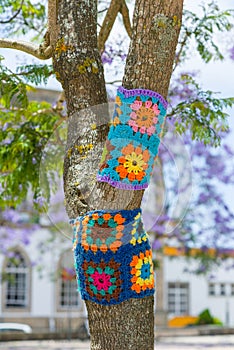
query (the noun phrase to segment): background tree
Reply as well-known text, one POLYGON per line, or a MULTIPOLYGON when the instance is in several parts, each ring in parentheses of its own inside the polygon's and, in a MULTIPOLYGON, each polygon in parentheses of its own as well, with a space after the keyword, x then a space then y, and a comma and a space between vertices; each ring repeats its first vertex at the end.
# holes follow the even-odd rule
MULTIPOLYGON (((134 192, 130 201, 128 191, 117 190, 105 184, 98 184, 93 181, 95 176, 108 130, 107 124, 97 128, 100 123, 99 117, 88 107, 107 102, 107 98, 100 54, 98 47, 102 50, 110 25, 114 21, 113 14, 121 10, 128 33, 130 32, 127 8, 125 2, 112 1, 104 21, 104 25, 97 44, 97 28, 96 24, 97 10, 95 1, 63 1, 58 2, 58 8, 49 7, 49 30, 46 35, 44 44, 39 48, 32 45, 1 40, 1 46, 18 48, 42 58, 46 58, 53 54, 54 70, 64 89, 67 103, 68 117, 68 137, 64 171, 66 206, 68 215, 72 218, 94 209, 133 209, 140 206, 143 191, 134 192), (93 147, 84 160, 74 146, 87 146, 92 143, 93 147), (90 184, 85 192, 83 188, 84 184, 90 184), (75 114, 86 107, 84 113, 75 114)), ((129 89, 142 86, 158 92, 166 98, 174 61, 177 42, 181 21, 183 1, 175 0, 167 3, 150 1, 136 1, 131 36, 131 42, 122 85, 129 89)), ((87 301, 92 337, 92 348, 134 348, 140 345, 150 349, 153 345, 153 299, 150 297, 138 300, 131 300, 112 307, 103 307, 87 301), (103 330, 108 329, 108 333, 103 330)), ((37 137, 47 138, 52 129, 45 117, 44 128, 41 116, 41 109, 28 103, 26 93, 26 86, 21 83, 19 76, 35 82, 45 76, 49 76, 51 71, 44 66, 39 69, 33 66, 24 68, 19 74, 10 74, 12 80, 4 79, 1 92, 3 105, 2 116, 8 121, 10 107, 12 113, 11 118, 19 121, 16 127, 11 125, 11 130, 6 124, 6 132, 12 131, 7 145, 12 145, 12 140, 18 140, 16 149, 21 155, 25 152, 25 159, 31 159, 30 166, 33 162, 32 154, 41 155, 33 144, 35 136, 29 144, 27 136, 28 130, 20 134, 21 128, 24 124, 34 130, 37 137), (18 109, 11 108, 15 104, 18 109), (20 119, 23 112, 24 118, 20 119)), ((219 139, 218 131, 226 129, 226 115, 222 111, 226 105, 231 105, 233 101, 229 99, 217 101, 214 107, 219 109, 217 114, 212 109, 213 95, 207 94, 205 99, 193 101, 193 105, 179 105, 177 109, 180 113, 180 121, 177 125, 177 129, 182 132, 190 126, 193 138, 217 143, 219 139)), ((191 19, 196 25, 180 42, 180 49, 176 57, 176 65, 182 60, 184 48, 188 38, 194 34, 199 41, 198 49, 204 59, 212 50, 206 51, 206 44, 201 33, 207 30, 206 39, 212 40, 212 24, 217 24, 218 30, 230 30, 228 18, 231 14, 227 12, 207 19, 210 24, 206 29, 198 17, 191 19)), ((17 195, 21 183, 19 174, 14 170, 23 169, 15 158, 15 169, 10 168, 10 159, 3 171, 4 175, 2 184, 3 206, 8 201, 12 205, 26 196, 27 186, 31 182, 36 198, 38 186, 34 176, 24 182, 25 191, 17 195)), ((17 3, 10 17, 13 21, 20 17, 24 21, 26 17, 23 3, 17 3)), ((26 8, 40 19, 44 18, 44 12, 33 10, 38 7, 27 1, 26 8)), ((44 112, 47 107, 55 118, 54 123, 59 119, 58 113, 44 105, 44 112)), ((220 52, 216 46, 212 45, 213 52, 207 61, 220 52)), ((3 146, 3 160, 9 154, 3 146)), ((28 29, 32 29, 29 22, 25 25, 28 29)), ((54 124, 51 117, 49 123, 54 124)), ((41 138, 38 142, 41 148, 41 138)), ((5 8, 10 7, 7 2, 5 8)), ((23 167, 27 170, 27 163, 23 167)))

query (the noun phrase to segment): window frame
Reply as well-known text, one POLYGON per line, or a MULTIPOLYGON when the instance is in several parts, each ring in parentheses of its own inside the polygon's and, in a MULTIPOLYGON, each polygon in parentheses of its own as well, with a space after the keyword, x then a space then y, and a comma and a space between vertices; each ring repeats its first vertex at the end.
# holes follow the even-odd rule
POLYGON ((58 312, 65 312, 72 311, 76 312, 82 310, 82 305, 81 298, 78 291, 77 290, 77 284, 76 275, 72 280, 66 279, 68 280, 62 279, 62 272, 63 268, 71 268, 71 266, 65 266, 63 265, 63 261, 64 257, 67 257, 67 255, 71 255, 71 260, 73 264, 73 253, 70 249, 63 252, 60 256, 60 258, 58 264, 58 272, 56 284, 57 295, 56 296, 56 308, 58 312), (73 300, 74 296, 77 295, 77 306, 73 303, 64 305, 62 305, 61 300, 63 289, 66 284, 68 287, 68 292, 71 296, 71 300, 73 300), (74 292, 70 294, 70 293, 73 288, 74 292))
POLYGON ((10 273, 11 274, 16 274, 18 271, 18 274, 25 274, 25 293, 24 291, 25 296, 24 301, 25 299, 25 306, 19 306, 7 305, 8 295, 7 297, 8 291, 8 281, 4 279, 2 286, 2 311, 8 313, 23 313, 31 311, 31 296, 32 270, 30 260, 28 256, 22 248, 17 246, 17 247, 11 249, 10 251, 15 253, 21 256, 24 262, 26 267, 21 267, 17 268, 17 266, 13 267, 9 267, 10 272, 8 272, 9 257, 5 257, 2 268, 2 274, 6 276, 10 273))
POLYGON ((185 282, 168 282, 167 287, 167 304, 168 314, 172 316, 178 316, 189 315, 190 307, 190 287, 189 283, 185 282), (170 308, 170 304, 175 306, 173 307, 175 308, 170 308), (186 293, 182 293, 185 289, 186 293), (185 305, 185 308, 182 307, 182 305, 185 305), (171 292, 174 290, 174 293, 171 292))
POLYGON ((216 289, 216 283, 212 282, 209 282, 208 285, 208 295, 209 297, 213 297, 217 296, 216 289), (211 293, 211 288, 213 291, 213 293, 211 293))

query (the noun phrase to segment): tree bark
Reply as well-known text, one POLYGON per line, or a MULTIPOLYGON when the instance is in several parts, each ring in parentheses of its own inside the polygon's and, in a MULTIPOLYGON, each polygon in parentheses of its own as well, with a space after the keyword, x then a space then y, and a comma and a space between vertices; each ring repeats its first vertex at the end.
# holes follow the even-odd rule
MULTIPOLYGON (((102 65, 97 46, 97 0, 86 1, 76 0, 59 0, 58 5, 58 19, 59 33, 53 58, 54 68, 58 79, 62 84, 65 94, 69 118, 67 147, 64 165, 64 187, 66 202, 66 209, 70 218, 75 218, 91 210, 104 209, 132 209, 139 208, 144 191, 129 191, 116 189, 105 183, 96 183, 96 175, 103 147, 108 131, 108 114, 106 108, 93 110, 89 107, 105 103, 107 99, 102 65)), ((132 39, 127 60, 123 82, 123 86, 128 89, 140 87, 156 91, 166 98, 171 74, 182 15, 183 0, 158 1, 152 0, 136 0, 133 24, 132 39)), ((87 305, 91 334, 91 349, 111 350, 136 349, 140 347, 150 350, 154 348, 154 322, 153 297, 146 297, 141 299, 131 299, 116 305, 104 306, 88 301, 87 305)))

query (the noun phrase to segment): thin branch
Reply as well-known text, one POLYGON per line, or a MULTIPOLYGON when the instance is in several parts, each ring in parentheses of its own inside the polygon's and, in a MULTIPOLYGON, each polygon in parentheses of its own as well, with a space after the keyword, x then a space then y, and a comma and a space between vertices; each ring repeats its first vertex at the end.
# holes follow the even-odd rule
POLYGON ((130 38, 131 38, 132 31, 131 26, 129 15, 129 11, 127 6, 125 0, 112 0, 108 10, 102 24, 98 39, 98 47, 100 52, 104 51, 105 44, 109 36, 114 24, 118 14, 120 12, 123 18, 123 22, 127 32, 130 38))
POLYGON ((191 34, 190 32, 186 31, 184 38, 180 44, 180 48, 178 54, 176 56, 174 64, 173 71, 173 73, 180 62, 180 60, 183 50, 186 45, 188 39, 191 34))
POLYGON ((105 83, 109 85, 122 82, 122 80, 112 80, 114 81, 107 82, 105 83))
POLYGON ((60 0, 48 0, 48 25, 47 25, 49 36, 49 44, 54 48, 58 39, 58 37, 59 27, 57 22, 58 12, 58 1, 60 0))
POLYGON ((105 42, 106 42, 108 38, 115 21, 122 4, 122 2, 118 0, 112 0, 105 17, 103 21, 101 29, 99 34, 98 41, 98 47, 100 52, 103 52, 104 50, 105 42))
POLYGON ((49 46, 45 51, 41 46, 35 45, 35 44, 23 41, 19 41, 8 39, 0 39, 0 47, 3 48, 15 49, 29 54, 39 59, 45 60, 51 58, 52 56, 52 49, 51 51, 49 46))
POLYGON ((44 60, 51 58, 53 53, 54 47, 55 49, 58 34, 57 15, 57 4, 58 0, 48 0, 48 30, 45 35, 43 43, 39 46, 29 42, 12 40, 10 39, 0 39, 0 48, 7 48, 14 49, 25 52, 39 59, 44 60))
POLYGON ((24 0, 22 0, 19 8, 13 16, 8 19, 4 21, 0 21, 0 24, 5 24, 9 23, 13 20, 18 16, 22 9, 22 6, 24 2, 24 0))
POLYGON ((107 11, 108 9, 109 8, 105 8, 105 9, 98 11, 98 14, 100 14, 107 11))
POLYGON ((126 30, 130 38, 131 38, 132 34, 132 30, 131 25, 129 14, 129 10, 125 0, 122 0, 122 4, 120 10, 121 15, 122 13, 123 22, 126 30))

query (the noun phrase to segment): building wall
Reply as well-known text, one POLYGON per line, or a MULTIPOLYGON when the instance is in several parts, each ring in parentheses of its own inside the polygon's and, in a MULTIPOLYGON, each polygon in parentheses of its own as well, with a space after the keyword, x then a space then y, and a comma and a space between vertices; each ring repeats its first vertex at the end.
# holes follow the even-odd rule
MULTIPOLYGON (((6 283, 0 283, 0 322, 15 322, 26 323, 32 326, 35 331, 62 329, 67 328, 70 324, 73 329, 77 328, 85 316, 83 303, 79 297, 78 308, 66 307, 60 308, 59 303, 60 279, 55 272, 59 270, 59 265, 62 254, 72 254, 72 242, 68 238, 58 235, 53 242, 47 243, 51 236, 48 229, 41 229, 34 232, 30 244, 26 246, 21 245, 20 242, 15 242, 12 248, 16 247, 24 254, 25 254, 32 265, 30 269, 31 278, 28 299, 29 297, 29 307, 25 309, 9 308, 5 308, 5 302, 6 283), (40 250, 38 247, 40 243, 40 250)), ((3 272, 6 259, 3 255, 0 255, 0 271, 3 272)), ((74 290, 74 293, 79 293, 74 290)))
MULTIPOLYGON (((195 275, 194 273, 184 272, 188 268, 192 271, 195 267, 195 263, 189 262, 189 267, 188 262, 185 257, 174 257, 176 258, 164 257, 164 289, 165 293, 164 306, 167 311, 168 307, 168 300, 167 296, 168 288, 168 283, 188 283, 189 287, 189 314, 196 317, 199 313, 208 308, 213 316, 219 318, 225 325, 234 326, 234 314, 232 310, 234 310, 234 295, 231 295, 231 285, 234 284, 234 269, 228 269, 224 266, 216 268, 212 272, 212 279, 208 276, 195 275), (209 295, 209 286, 211 283, 215 285, 216 295, 209 295), (224 283, 226 295, 220 295, 220 285, 224 283)), ((234 262, 230 259, 226 265, 230 265, 234 262)), ((169 318, 176 315, 168 314, 169 318)))
MULTIPOLYGON (((78 308, 62 308, 58 306, 60 289, 59 279, 56 279, 55 271, 59 269, 62 254, 72 254, 71 250, 72 244, 71 239, 66 238, 57 232, 55 239, 50 242, 47 240, 52 236, 48 228, 43 228, 34 232, 30 244, 26 246, 22 246, 19 242, 14 242, 14 246, 19 247, 33 266, 30 267, 31 281, 29 291, 29 308, 25 310, 18 310, 14 309, 10 310, 4 308, 4 283, 0 283, 0 321, 8 322, 6 321, 24 322, 29 324, 36 330, 61 329, 68 327, 70 323, 74 329, 82 322, 85 316, 83 303, 80 299, 78 308), (37 272, 40 265, 41 271, 37 272)), ((234 270, 223 267, 218 268, 212 272, 213 278, 211 279, 207 276, 196 275, 192 273, 185 272, 186 267, 191 270, 195 267, 194 263, 186 261, 182 256, 172 258, 164 256, 162 265, 163 283, 162 293, 165 294, 161 301, 161 314, 168 311, 168 287, 169 283, 188 284, 188 314, 195 316, 208 307, 212 315, 220 319, 225 325, 234 326, 234 313, 230 311, 234 309, 234 270), (210 295, 209 285, 214 283, 214 295, 210 295), (226 295, 221 295, 221 285, 225 285, 225 291, 226 295)), ((5 260, 4 256, 0 255, 0 271, 3 271, 5 260)), ((169 313, 168 318, 178 315, 169 313)), ((230 260, 228 263, 230 265, 234 262, 230 260)))

